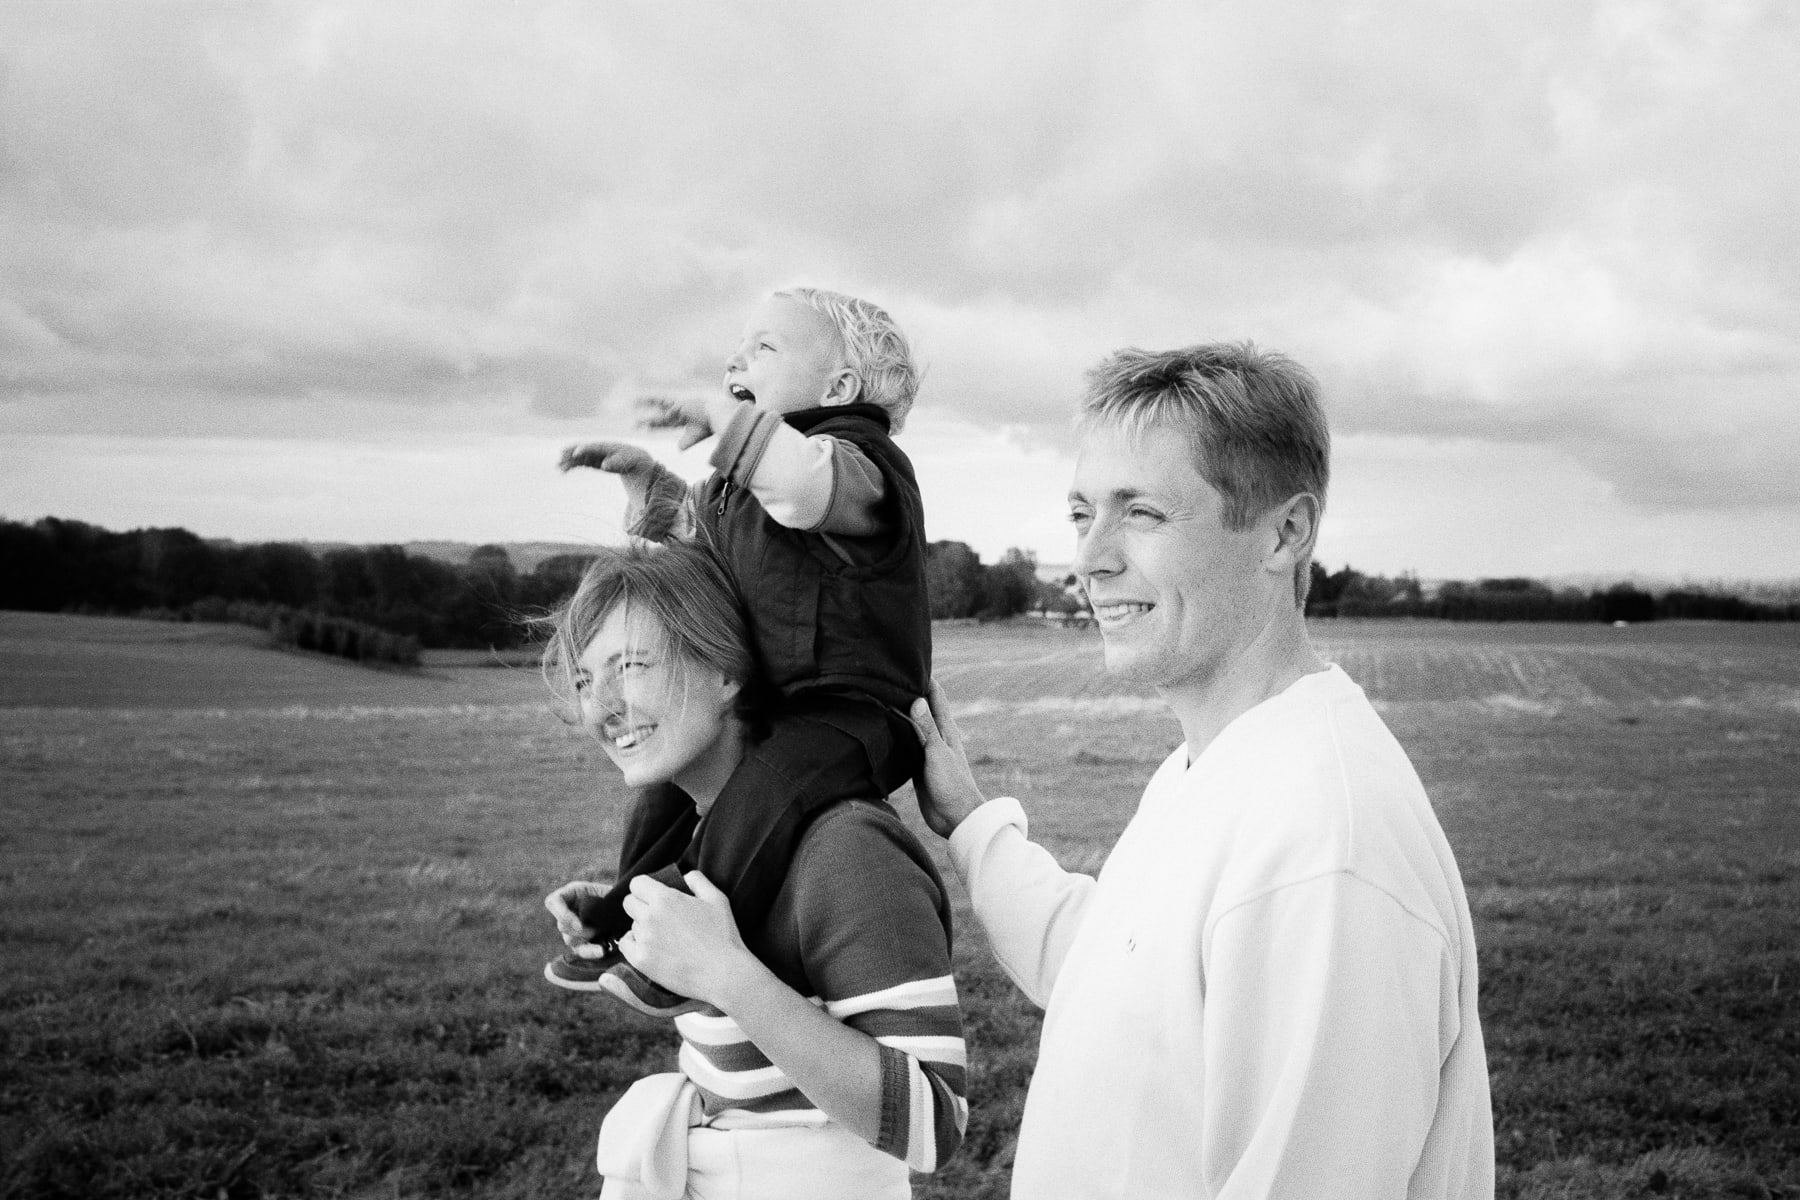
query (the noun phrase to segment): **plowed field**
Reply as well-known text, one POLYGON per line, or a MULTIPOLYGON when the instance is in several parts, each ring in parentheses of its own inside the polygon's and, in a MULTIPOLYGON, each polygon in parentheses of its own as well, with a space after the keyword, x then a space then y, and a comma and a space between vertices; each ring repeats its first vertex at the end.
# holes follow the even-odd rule
MULTIPOLYGON (((419 672, 378 671, 268 648, 244 629, 0 613, 0 1192, 8 1196, 591 1195, 593 1129, 605 1107, 635 1075, 669 1065, 667 1028, 545 987, 537 973, 555 943, 538 898, 562 879, 607 875, 616 847, 620 794, 599 750, 553 718, 536 673, 441 655, 419 672)), ((1461 863, 1477 926, 1504 1196, 1800 1196, 1800 626, 1670 624, 1633 628, 1324 621, 1315 640, 1369 692, 1415 760, 1461 863)), ((1151 771, 1181 736, 1156 699, 1106 677, 1097 634, 1016 626, 940 626, 935 651, 985 789, 1021 796, 1038 837, 1074 869, 1097 868, 1151 771)), ((973 1117, 963 1153, 916 1189, 920 1197, 1002 1196, 1038 1019, 991 963, 963 909, 957 963, 971 1040, 973 1117)))

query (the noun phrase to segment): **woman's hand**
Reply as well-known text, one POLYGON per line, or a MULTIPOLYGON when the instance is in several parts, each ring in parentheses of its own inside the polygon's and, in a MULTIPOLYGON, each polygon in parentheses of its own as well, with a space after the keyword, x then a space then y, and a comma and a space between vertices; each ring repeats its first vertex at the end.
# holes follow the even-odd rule
POLYGON ((605 886, 587 881, 572 881, 545 896, 544 905, 555 920, 560 934, 570 950, 586 957, 597 957, 605 951, 593 942, 595 930, 583 924, 577 914, 578 901, 587 896, 604 896, 608 890, 605 886))
POLYGON ((694 894, 689 895, 644 875, 633 879, 623 908, 633 921, 632 929, 619 941, 619 949, 629 963, 666 989, 706 1002, 729 1013, 732 984, 743 977, 745 966, 761 967, 743 944, 727 896, 696 870, 683 877, 694 894))
POLYGON ((958 825, 985 801, 969 767, 961 735, 950 711, 947 696, 940 685, 932 679, 929 699, 914 700, 910 714, 917 735, 924 750, 925 766, 914 782, 921 814, 927 825, 940 836, 948 838, 958 825))

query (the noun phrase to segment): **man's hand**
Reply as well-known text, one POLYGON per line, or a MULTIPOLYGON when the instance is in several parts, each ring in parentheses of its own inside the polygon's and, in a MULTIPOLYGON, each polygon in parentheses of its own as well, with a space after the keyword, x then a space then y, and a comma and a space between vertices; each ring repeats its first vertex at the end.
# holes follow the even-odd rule
POLYGON ((686 894, 647 876, 634 877, 623 908, 632 919, 632 929, 619 941, 619 949, 629 963, 663 987, 729 1011, 729 994, 734 972, 756 964, 740 936, 727 896, 696 870, 683 876, 693 895, 686 894))
POLYGON ((586 896, 604 896, 608 889, 600 884, 583 881, 573 881, 562 886, 545 897, 544 904, 555 920, 560 934, 570 950, 586 957, 598 957, 605 949, 592 941, 596 931, 582 923, 576 911, 580 899, 586 896))
POLYGON ((716 420, 722 424, 721 418, 731 410, 697 398, 689 397, 643 397, 636 403, 640 424, 647 429, 681 429, 677 442, 678 448, 684 450, 717 433, 716 420))
POLYGON ((929 702, 922 698, 914 701, 910 715, 925 754, 925 766, 914 783, 922 817, 930 828, 941 837, 948 838, 957 826, 985 801, 968 765, 961 735, 950 711, 946 694, 934 678, 931 684, 929 702))

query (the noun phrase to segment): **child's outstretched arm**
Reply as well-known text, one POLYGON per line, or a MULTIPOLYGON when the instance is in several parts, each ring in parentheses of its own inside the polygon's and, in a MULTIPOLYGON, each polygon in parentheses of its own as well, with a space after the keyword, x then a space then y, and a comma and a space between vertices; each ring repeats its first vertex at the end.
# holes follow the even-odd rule
POLYGON ((733 482, 749 490, 773 520, 791 528, 828 535, 867 536, 883 532, 882 505, 887 485, 878 467, 853 442, 827 434, 805 435, 788 424, 778 415, 741 403, 722 429, 710 464, 733 482))
POLYGON ((665 541, 680 534, 685 514, 688 489, 684 481, 659 463, 641 448, 627 443, 602 441, 567 447, 560 461, 560 468, 565 471, 578 467, 587 467, 618 475, 625 488, 628 502, 625 527, 631 535, 657 541, 665 541))
POLYGON ((681 429, 678 445, 685 449, 717 434, 719 439, 710 457, 711 465, 734 483, 749 490, 774 520, 791 528, 830 535, 866 536, 882 532, 880 509, 886 486, 878 468, 853 443, 827 435, 807 436, 787 425, 780 415, 722 395, 710 397, 647 397, 637 402, 642 421, 647 427, 681 429))

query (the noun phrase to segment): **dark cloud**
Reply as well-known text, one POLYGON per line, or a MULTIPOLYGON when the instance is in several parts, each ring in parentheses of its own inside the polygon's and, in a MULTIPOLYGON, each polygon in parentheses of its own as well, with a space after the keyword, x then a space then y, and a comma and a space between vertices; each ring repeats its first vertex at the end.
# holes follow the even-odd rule
POLYGON ((1793 215, 1796 17, 1782 8, 1645 4, 1478 9, 1408 5, 923 6, 870 10, 811 4, 689 16, 652 7, 521 2, 424 6, 29 3, 0 8, 0 414, 65 412, 71 430, 123 395, 154 404, 285 413, 449 409, 575 420, 609 415, 645 387, 707 387, 757 291, 800 280, 871 294, 908 324, 930 368, 923 400, 1028 441, 1059 441, 1082 370, 1111 347, 1247 337, 1294 351, 1328 379, 1344 430, 1520 440, 1564 450, 1640 505, 1721 507, 1796 498, 1777 460, 1800 444, 1799 219, 1793 215))
POLYGON ((1387 385, 1346 388, 1333 415, 1339 433, 1370 433, 1443 440, 1468 439, 1544 447, 1562 453, 1611 483, 1619 499, 1650 509, 1734 510, 1800 504, 1800 478, 1791 467, 1800 460, 1800 429, 1790 417, 1787 393, 1791 376, 1783 364, 1744 365, 1735 370, 1701 370, 1670 363, 1664 371, 1623 371, 1547 383, 1526 402, 1495 403, 1463 392, 1420 390, 1416 380, 1389 380, 1387 385))

